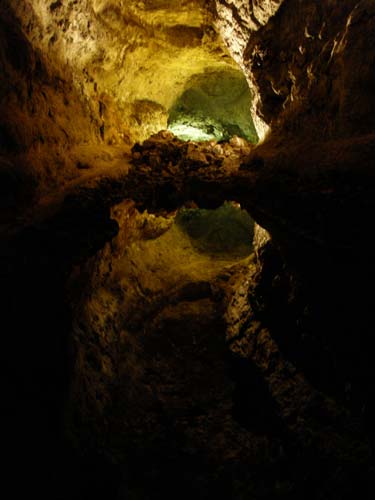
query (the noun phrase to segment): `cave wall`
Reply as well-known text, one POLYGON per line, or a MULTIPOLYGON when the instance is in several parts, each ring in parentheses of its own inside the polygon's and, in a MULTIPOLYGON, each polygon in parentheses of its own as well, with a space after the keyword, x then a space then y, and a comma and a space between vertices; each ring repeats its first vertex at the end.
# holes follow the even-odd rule
POLYGON ((255 115, 272 128, 274 137, 279 135, 290 140, 302 135, 317 140, 322 138, 363 134, 373 131, 374 102, 373 97, 373 74, 371 70, 373 25, 373 2, 351 0, 344 3, 337 1, 317 2, 311 1, 241 2, 217 2, 219 28, 233 56, 240 64, 249 80, 251 88, 256 89, 255 115))
POLYGON ((12 210, 23 209, 25 202, 34 196, 37 189, 54 188, 75 176, 76 167, 69 157, 69 147, 85 142, 100 141, 100 118, 92 103, 82 101, 78 93, 73 87, 63 69, 59 72, 52 71, 46 63, 45 56, 39 51, 34 49, 20 27, 12 12, 2 2, 1 11, 1 51, 0 55, 1 67, 1 99, 0 152, 2 160, 1 176, 4 189, 3 208, 12 210))
MULTIPOLYGON (((22 191, 18 177, 31 176, 40 194, 55 190, 81 175, 82 169, 109 164, 120 157, 127 146, 137 140, 143 140, 159 130, 167 128, 168 112, 173 103, 184 90, 191 76, 207 70, 232 70, 235 64, 212 26, 214 11, 212 3, 198 0, 172 3, 160 2, 152 3, 97 1, 72 2, 16 1, 6 0, 1 4, 1 68, 1 129, 2 171, 9 184, 22 191)), ((17 192, 7 204, 17 206, 17 192)))
POLYGON ((22 196, 22 184, 39 185, 41 193, 54 189, 79 176, 88 165, 87 156, 96 157, 102 167, 106 162, 105 152, 110 162, 120 158, 126 145, 167 127, 168 112, 181 94, 201 75, 204 84, 205 72, 233 71, 237 63, 247 77, 253 95, 252 114, 258 136, 263 139, 271 126, 273 142, 278 138, 298 141, 299 134, 314 139, 368 133, 373 127, 372 74, 369 63, 373 17, 371 2, 313 2, 287 1, 247 2, 214 2, 193 1, 173 4, 162 2, 139 5, 135 2, 117 3, 108 1, 88 2, 15 2, 7 0, 2 3, 2 78, 1 97, 2 170, 5 182, 15 190, 6 203, 15 207, 22 196), (118 146, 120 150, 105 150, 104 146, 118 146), (369 33, 366 40, 359 32, 369 33))
MULTIPOLYGON (((374 106, 373 75, 371 71, 373 2, 284 2, 266 25, 255 28, 242 45, 245 72, 259 90, 258 113, 272 127, 269 136, 249 156, 243 167, 254 184, 253 198, 248 197, 249 209, 254 217, 272 235, 267 250, 259 259, 258 275, 253 278, 254 289, 249 292, 249 301, 253 308, 249 327, 241 332, 252 354, 247 353, 259 370, 270 369, 271 377, 278 378, 278 369, 272 365, 272 354, 277 351, 291 363, 315 388, 331 398, 353 419, 358 418, 364 434, 373 443, 372 425, 374 404, 373 385, 374 373, 370 353, 373 349, 372 318, 368 313, 375 306, 368 290, 374 276, 374 266, 365 233, 372 224, 374 192, 373 169, 374 134, 373 112, 374 106), (348 262, 357 262, 355 272, 348 271, 348 262), (262 332, 257 321, 268 330, 262 332)), ((303 410, 303 398, 297 397, 299 407, 296 414, 303 410)), ((294 374, 287 377, 292 385, 294 374)), ((277 390, 282 394, 281 381, 277 390)), ((336 417, 332 420, 340 428, 336 417)), ((271 392, 273 381, 268 382, 271 392)))

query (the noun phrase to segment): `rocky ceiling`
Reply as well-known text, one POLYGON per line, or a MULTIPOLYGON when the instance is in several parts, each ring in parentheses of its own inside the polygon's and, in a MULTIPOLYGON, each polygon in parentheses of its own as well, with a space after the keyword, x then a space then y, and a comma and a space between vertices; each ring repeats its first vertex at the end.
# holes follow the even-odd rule
MULTIPOLYGON (((231 70, 235 65, 213 27, 214 7, 211 2, 200 0, 165 2, 114 1, 48 2, 42 0, 18 3, 15 13, 33 48, 43 54, 44 62, 51 72, 63 78, 68 73, 74 86, 84 98, 101 102, 102 108, 106 108, 108 102, 113 103, 122 120, 122 129, 133 138, 144 139, 154 132, 166 127, 168 111, 172 104, 183 91, 189 79, 194 75, 203 73, 206 69, 215 70, 231 70)), ((106 126, 110 126, 110 116, 107 116, 106 126)))

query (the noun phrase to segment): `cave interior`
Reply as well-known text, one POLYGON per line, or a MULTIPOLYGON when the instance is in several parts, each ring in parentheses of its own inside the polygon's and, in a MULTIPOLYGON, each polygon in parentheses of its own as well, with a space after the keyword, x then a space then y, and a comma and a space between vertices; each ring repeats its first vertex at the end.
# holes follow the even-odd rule
POLYGON ((67 0, 2 0, 0 7, 0 269, 2 353, 1 444, 12 499, 28 495, 59 500, 136 500, 225 498, 229 500, 334 500, 373 499, 375 466, 374 259, 369 234, 375 212, 375 0, 67 0))

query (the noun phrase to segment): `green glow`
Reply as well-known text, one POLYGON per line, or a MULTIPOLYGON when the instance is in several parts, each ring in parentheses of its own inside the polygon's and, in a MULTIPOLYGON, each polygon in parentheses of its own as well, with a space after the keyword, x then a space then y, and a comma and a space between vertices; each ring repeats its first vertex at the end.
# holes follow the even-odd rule
POLYGON ((201 252, 220 256, 229 255, 242 258, 250 254, 253 250, 252 244, 254 229, 254 221, 246 211, 241 209, 238 205, 231 202, 225 202, 222 206, 214 210, 204 209, 181 209, 177 215, 175 221, 178 226, 188 235, 193 246, 201 252))
POLYGON ((182 140, 187 141, 199 141, 220 140, 222 137, 218 137, 212 134, 209 134, 198 128, 190 125, 186 125, 177 123, 174 123, 167 128, 176 136, 182 140))
POLYGON ((169 110, 168 127, 174 134, 183 140, 194 140, 198 141, 211 140, 229 140, 234 136, 239 136, 253 143, 258 143, 258 138, 250 112, 251 106, 251 93, 244 75, 238 70, 231 68, 223 70, 207 70, 200 74, 195 75, 191 78, 182 94, 177 99, 169 110))

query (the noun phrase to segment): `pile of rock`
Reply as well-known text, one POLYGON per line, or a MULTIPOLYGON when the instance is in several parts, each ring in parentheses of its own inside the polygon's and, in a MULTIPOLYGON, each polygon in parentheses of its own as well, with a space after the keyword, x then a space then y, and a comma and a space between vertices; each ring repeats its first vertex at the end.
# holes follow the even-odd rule
POLYGON ((228 142, 223 142, 209 141, 203 142, 183 141, 175 136, 169 131, 164 130, 152 136, 141 144, 137 143, 132 147, 132 163, 136 166, 145 169, 151 168, 153 170, 159 171, 166 170, 170 173, 177 173, 177 171, 192 171, 202 169, 209 167, 238 167, 242 158, 250 151, 251 144, 244 140, 238 137, 234 137, 228 142))

